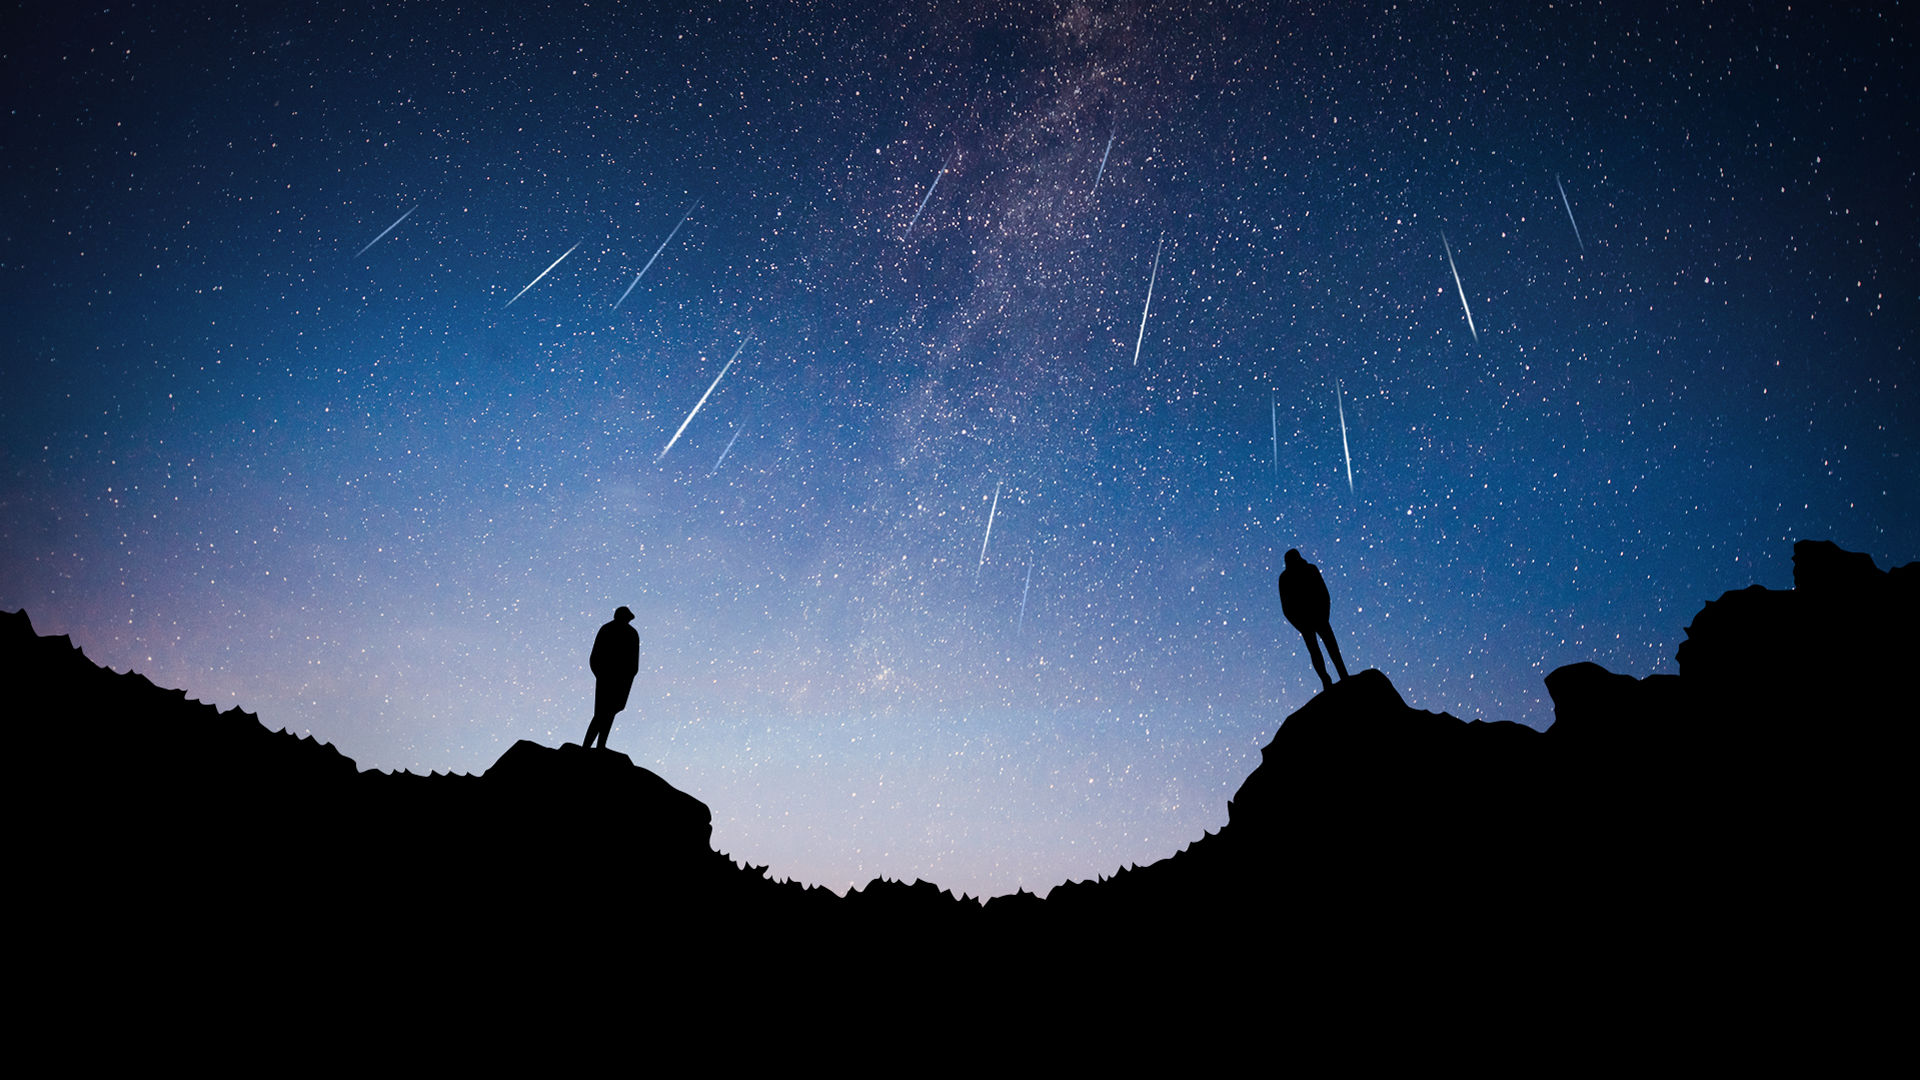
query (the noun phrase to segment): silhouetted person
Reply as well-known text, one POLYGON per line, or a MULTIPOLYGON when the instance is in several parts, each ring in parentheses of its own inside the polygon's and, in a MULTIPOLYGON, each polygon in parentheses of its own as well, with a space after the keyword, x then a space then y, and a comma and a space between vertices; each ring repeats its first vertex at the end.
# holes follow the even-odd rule
POLYGON ((583 749, 593 749, 597 736, 601 749, 605 747, 615 715, 625 707, 639 666, 639 639, 637 631, 630 625, 635 616, 629 608, 622 606, 615 611, 614 619, 600 627, 590 657, 590 669, 596 677, 595 712, 583 741, 583 749))
POLYGON ((1283 615, 1302 634, 1324 689, 1331 689, 1333 682, 1329 677, 1316 636, 1324 639, 1342 681, 1348 676, 1330 624, 1330 598, 1324 579, 1316 566, 1306 561, 1297 550, 1289 550, 1285 556, 1285 566, 1277 581, 1283 615))

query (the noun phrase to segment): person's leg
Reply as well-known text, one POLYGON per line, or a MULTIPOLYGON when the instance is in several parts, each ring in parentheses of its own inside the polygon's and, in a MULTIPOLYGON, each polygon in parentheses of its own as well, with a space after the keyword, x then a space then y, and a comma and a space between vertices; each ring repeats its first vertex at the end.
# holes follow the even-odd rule
POLYGON ((605 748, 615 716, 625 706, 628 688, 608 679, 596 680, 595 702, 595 713, 582 748, 592 749, 596 738, 601 748, 605 748))
POLYGON ((596 719, 600 749, 605 749, 616 717, 627 705, 632 683, 616 683, 602 682, 596 688, 596 719))
POLYGON ((1313 634, 1303 631, 1302 635, 1308 649, 1316 672, 1323 684, 1323 689, 1331 689, 1332 681, 1328 675, 1324 659, 1313 634))
POLYGON ((1329 626, 1323 626, 1318 632, 1324 639, 1342 681, 1349 676, 1333 633, 1329 626))

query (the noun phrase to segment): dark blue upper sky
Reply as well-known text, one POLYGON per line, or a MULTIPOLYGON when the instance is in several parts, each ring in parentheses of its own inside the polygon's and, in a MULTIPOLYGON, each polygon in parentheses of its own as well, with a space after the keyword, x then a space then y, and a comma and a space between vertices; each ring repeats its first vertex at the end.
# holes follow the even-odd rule
POLYGON ((835 889, 885 874, 991 895, 1161 858, 1218 824, 1265 741, 1319 685, 1273 594, 1282 553, 1295 546, 1324 571, 1349 665, 1383 669, 1415 707, 1546 726, 1545 673, 1583 659, 1635 674, 1665 671, 1694 611, 1726 588, 1789 584, 1792 540, 1827 537, 1889 565, 1918 558, 1914 61, 1894 8, 1769 12, 1724 5, 1653 19, 1627 6, 1081 5, 718 5, 692 13, 581 5, 77 9, 35 4, 6 16, 0 260, 6 307, 0 487, 0 599, 108 663, 334 743, 366 768, 480 771, 517 738, 577 742, 591 713, 593 633, 623 603, 638 613, 643 670, 610 744, 712 806, 720 849, 835 889))

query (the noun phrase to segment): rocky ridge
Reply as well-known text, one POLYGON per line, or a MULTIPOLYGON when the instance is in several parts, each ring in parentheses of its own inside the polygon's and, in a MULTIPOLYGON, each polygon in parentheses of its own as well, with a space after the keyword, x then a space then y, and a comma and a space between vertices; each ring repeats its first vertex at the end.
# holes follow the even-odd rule
POLYGON ((0 659, 43 760, 73 759, 24 847, 54 923, 86 927, 114 962, 254 968, 267 941, 279 963, 318 964, 342 953, 421 953, 474 979, 562 974, 588 961, 567 949, 498 948, 503 927, 545 926, 568 942, 602 942, 592 964, 638 963, 688 972, 747 962, 844 976, 909 961, 954 994, 998 982, 1012 964, 1125 980, 1227 977, 1247 962, 1249 945, 1206 944, 1210 933, 1275 938, 1291 969, 1338 986, 1358 971, 1395 970, 1402 988, 1453 978, 1562 985, 1570 970, 1596 975, 1640 963, 1770 978, 1785 951, 1818 967, 1818 954, 1778 926, 1826 919, 1827 946, 1867 933, 1898 893, 1884 853, 1906 833, 1895 769, 1905 673, 1915 655, 1920 563, 1887 572, 1828 543, 1798 543, 1794 589, 1733 591, 1705 605, 1678 651, 1680 675, 1638 679, 1575 663, 1547 677, 1558 719, 1548 732, 1412 710, 1380 671, 1356 673, 1287 718, 1231 804, 1228 824, 1161 862, 1051 891, 968 903, 928 883, 875 882, 846 896, 772 880, 711 850, 710 810, 620 754, 516 743, 481 777, 362 772, 334 749, 94 665, 65 637, 37 638, 24 612, 0 616, 0 659), (610 926, 659 927, 647 942, 605 942, 610 926), (1754 951, 1757 932, 1779 945, 1754 951))

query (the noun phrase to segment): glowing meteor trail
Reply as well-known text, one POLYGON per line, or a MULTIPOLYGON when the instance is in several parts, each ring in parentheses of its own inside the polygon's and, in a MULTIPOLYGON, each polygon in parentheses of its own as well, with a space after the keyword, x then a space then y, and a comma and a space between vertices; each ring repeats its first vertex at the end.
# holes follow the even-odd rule
POLYGON ((697 200, 688 209, 646 263, 613 307, 616 311, 637 285, 691 215, 699 206, 702 200, 697 200))
POLYGON ((1157 246, 1141 321, 1136 343, 1136 350, 1132 364, 1136 367, 1142 346, 1155 283, 1157 279, 1157 268, 1164 242, 1164 233, 1157 246))
POLYGON ((1455 280, 1456 284, 1471 333, 1477 345, 1477 330, 1474 325, 1467 299, 1451 254, 1450 246, 1442 232, 1443 246, 1446 251, 1450 270, 1455 280))
POLYGON ((1030 561, 1023 587, 1022 602, 1016 632, 1017 637, 1023 630, 1025 612, 1027 608, 1028 595, 1030 590, 1031 578, 1033 566, 1030 561))
POLYGON ((397 219, 358 252, 353 258, 357 259, 363 255, 402 223, 417 209, 419 204, 416 204, 397 219))
POLYGON ((1107 163, 1114 140, 1117 135, 1117 128, 1110 135, 1096 178, 1095 184, 1091 187, 1089 198, 1090 202, 1096 193, 1107 163))
POLYGON ((731 366, 751 340, 749 335, 740 345, 711 385, 699 400, 673 436, 657 457, 656 461, 662 460, 684 432, 731 366))
POLYGON ((744 428, 741 424, 735 431, 710 473, 716 473, 718 469, 724 462, 744 428))
POLYGON ((1580 250, 1584 253, 1584 242, 1575 219, 1561 179, 1557 174, 1556 183, 1571 224, 1576 235, 1576 239, 1580 246, 1580 250))
POLYGON ((1277 484, 1279 480, 1279 463, 1277 429, 1277 393, 1273 393, 1270 402, 1272 424, 1274 477, 1277 484))
POLYGON ((557 259, 545 270, 526 286, 513 298, 509 300, 505 307, 510 307, 512 303, 516 301, 547 275, 580 246, 577 242, 557 259))
POLYGON ((990 540, 992 526, 997 508, 997 503, 1003 481, 997 483, 983 540, 979 562, 976 569, 976 581, 978 580, 990 540))
POLYGON ((903 241, 910 236, 919 218, 924 211, 941 178, 950 166, 953 156, 950 152, 949 157, 933 181, 910 222, 909 227, 903 235, 903 241))
POLYGON ((1354 486, 1351 467, 1351 458, 1346 425, 1344 418, 1344 410, 1340 382, 1336 379, 1336 398, 1342 436, 1343 452, 1351 495, 1354 491, 1354 486))

